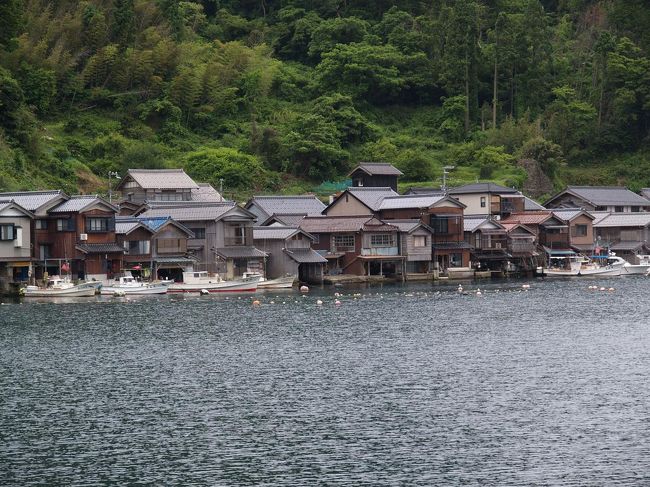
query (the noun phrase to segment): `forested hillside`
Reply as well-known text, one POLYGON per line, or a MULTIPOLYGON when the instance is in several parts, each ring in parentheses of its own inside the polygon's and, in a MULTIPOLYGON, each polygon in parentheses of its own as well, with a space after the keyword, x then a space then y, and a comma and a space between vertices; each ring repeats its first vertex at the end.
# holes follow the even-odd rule
POLYGON ((109 171, 125 172, 127 168, 183 167, 196 179, 218 185, 221 177, 227 193, 239 196, 266 191, 289 192, 312 190, 324 181, 339 181, 358 160, 391 162, 404 171, 406 182, 437 185, 444 165, 456 166, 450 176, 452 185, 482 179, 522 187, 531 168, 542 168, 543 193, 566 183, 650 186, 650 12, 644 0, 589 1, 585 0, 402 1, 366 0, 214 0, 192 1, 156 0, 3 0, 0 4, 0 190, 62 188, 70 192, 107 191, 106 178, 109 171))

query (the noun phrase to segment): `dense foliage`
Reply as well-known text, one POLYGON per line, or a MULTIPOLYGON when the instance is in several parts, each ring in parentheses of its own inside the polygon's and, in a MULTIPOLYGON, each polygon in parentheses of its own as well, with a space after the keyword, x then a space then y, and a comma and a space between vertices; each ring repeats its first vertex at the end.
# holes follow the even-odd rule
POLYGON ((527 175, 517 161, 534 159, 557 186, 565 183, 650 185, 650 54, 650 11, 643 0, 441 0, 421 1, 271 0, 85 0, 6 0, 0 3, 0 189, 60 187, 72 192, 102 190, 108 171, 124 172, 129 167, 183 167, 199 180, 221 183, 237 195, 262 191, 292 191, 310 189, 325 180, 341 180, 357 160, 394 162, 412 184, 437 184, 444 165, 453 165, 452 184, 483 178, 521 187, 527 175))

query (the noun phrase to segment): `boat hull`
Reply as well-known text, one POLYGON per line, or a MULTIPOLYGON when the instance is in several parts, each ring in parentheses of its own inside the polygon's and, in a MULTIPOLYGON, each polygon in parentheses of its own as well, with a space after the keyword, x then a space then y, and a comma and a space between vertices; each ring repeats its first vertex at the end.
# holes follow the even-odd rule
POLYGON ((167 286, 168 293, 199 293, 206 289, 210 293, 244 292, 253 292, 257 291, 258 285, 257 281, 225 281, 217 283, 177 283, 167 286))
POLYGON ((650 264, 629 264, 623 266, 623 270, 622 275, 643 275, 647 274, 650 269, 650 264))
POLYGON ((130 295, 143 295, 166 294, 168 291, 168 286, 164 285, 157 286, 105 286, 101 288, 101 295, 108 295, 121 294, 130 295))
POLYGON ((88 283, 62 289, 40 289, 42 288, 34 289, 26 288, 24 295, 26 297, 90 297, 95 296, 98 287, 93 283, 88 283))
POLYGON ((269 280, 258 281, 258 289, 273 289, 292 288, 296 279, 296 276, 287 276, 269 280))

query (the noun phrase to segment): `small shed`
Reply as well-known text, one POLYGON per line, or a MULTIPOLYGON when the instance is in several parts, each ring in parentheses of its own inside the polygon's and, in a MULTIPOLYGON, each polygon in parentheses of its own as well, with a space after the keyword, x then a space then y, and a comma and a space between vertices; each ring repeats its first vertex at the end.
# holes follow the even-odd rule
POLYGON ((397 191, 398 178, 404 174, 392 165, 388 163, 366 162, 362 162, 348 175, 352 180, 353 187, 387 187, 391 188, 395 191, 397 191))

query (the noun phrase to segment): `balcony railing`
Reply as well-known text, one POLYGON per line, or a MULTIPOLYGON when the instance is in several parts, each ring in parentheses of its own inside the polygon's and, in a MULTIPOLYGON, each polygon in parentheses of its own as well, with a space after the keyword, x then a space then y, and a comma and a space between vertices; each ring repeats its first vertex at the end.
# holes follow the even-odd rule
POLYGON ((398 247, 377 247, 361 248, 361 256, 398 256, 399 252, 398 247))

